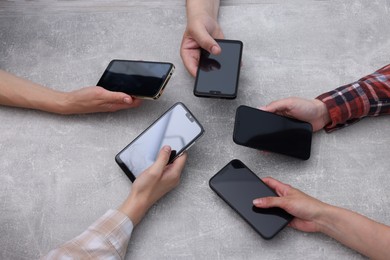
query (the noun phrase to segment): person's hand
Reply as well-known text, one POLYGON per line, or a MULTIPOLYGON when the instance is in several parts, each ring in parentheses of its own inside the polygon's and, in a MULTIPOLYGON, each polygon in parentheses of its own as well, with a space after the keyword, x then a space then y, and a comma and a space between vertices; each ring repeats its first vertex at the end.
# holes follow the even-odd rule
POLYGON ((135 226, 139 222, 151 206, 168 192, 179 184, 181 173, 185 165, 187 157, 186 151, 171 164, 167 165, 171 152, 171 148, 168 146, 164 146, 160 151, 155 163, 138 176, 134 182, 132 189, 128 197, 119 210, 127 215, 132 221, 135 226))
POLYGON ((320 219, 322 214, 329 205, 322 202, 288 185, 278 181, 270 177, 261 179, 281 197, 267 197, 255 199, 253 202, 254 206, 261 208, 265 208, 278 207, 283 209, 295 217, 288 225, 294 228, 306 232, 317 232, 321 231, 320 226, 320 219))
POLYGON ((274 101, 264 107, 260 107, 260 109, 266 111, 293 118, 303 121, 308 122, 312 125, 314 132, 319 130, 328 124, 331 120, 326 106, 322 101, 315 99, 310 100, 297 97, 290 97, 280 100, 274 101))
POLYGON ((218 44, 214 39, 223 39, 224 37, 223 33, 217 21, 209 15, 205 14, 200 14, 189 17, 186 29, 184 33, 181 45, 180 54, 184 64, 189 73, 195 78, 197 71, 199 63, 200 55, 200 49, 202 48, 206 50, 212 54, 216 55, 220 54, 221 50, 220 46, 218 44))
POLYGON ((65 97, 64 106, 63 104, 62 114, 81 114, 85 113, 106 112, 111 112, 119 110, 137 107, 141 104, 141 100, 130 96, 124 93, 120 92, 115 92, 109 91, 101 87, 97 86, 93 86, 91 87, 87 87, 74 91, 68 93, 64 93, 65 97))

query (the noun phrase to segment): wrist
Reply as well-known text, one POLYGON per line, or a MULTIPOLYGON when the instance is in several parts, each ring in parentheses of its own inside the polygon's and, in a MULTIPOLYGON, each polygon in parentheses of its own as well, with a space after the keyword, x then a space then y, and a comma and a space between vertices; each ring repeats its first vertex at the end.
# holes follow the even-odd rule
POLYGON ((205 21, 215 21, 217 24, 217 19, 218 18, 214 17, 207 12, 196 12, 198 13, 189 14, 187 17, 187 28, 196 27, 200 26, 198 25, 203 25, 208 22, 205 21))
POLYGON ((334 206, 327 204, 323 203, 324 205, 321 210, 316 216, 314 221, 316 224, 319 232, 326 234, 328 234, 331 228, 334 221, 334 216, 338 214, 337 211, 338 208, 334 206))
POLYGON ((187 0, 187 13, 188 23, 194 19, 198 19, 197 18, 206 16, 211 18, 215 20, 217 20, 219 8, 219 0, 210 1, 210 0, 203 1, 195 0, 187 0))
POLYGON ((53 112, 55 113, 64 115, 71 114, 72 103, 71 92, 70 93, 66 92, 58 92, 55 96, 55 107, 53 107, 53 112))
POLYGON ((314 103, 315 102, 318 109, 317 111, 319 112, 319 117, 323 123, 324 126, 329 125, 327 124, 331 123, 331 119, 329 113, 329 112, 325 103, 320 100, 316 99, 314 99, 314 103))
POLYGON ((148 210, 149 210, 150 206, 145 199, 141 198, 138 198, 136 195, 130 194, 128 198, 125 201, 118 209, 120 211, 126 215, 128 216, 128 217, 132 222, 134 226, 138 224, 142 219, 148 210))
POLYGON ((47 89, 44 94, 45 98, 39 98, 35 99, 33 98, 29 101, 30 103, 29 107, 31 108, 40 110, 52 113, 61 114, 67 114, 66 96, 66 93, 50 89, 47 89))

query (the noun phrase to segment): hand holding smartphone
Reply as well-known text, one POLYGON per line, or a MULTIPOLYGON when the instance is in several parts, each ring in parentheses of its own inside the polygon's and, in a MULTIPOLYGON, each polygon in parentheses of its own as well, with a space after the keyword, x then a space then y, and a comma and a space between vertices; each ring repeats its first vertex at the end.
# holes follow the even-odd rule
POLYGON ((253 200, 259 198, 273 196, 277 196, 277 194, 270 188, 246 166, 239 160, 232 160, 215 175, 210 179, 209 184, 212 190, 214 191, 232 208, 265 239, 271 239, 287 225, 294 217, 282 209, 276 208, 261 209, 253 206, 253 200))
POLYGON ((109 64, 99 81, 97 85, 111 91, 122 92, 138 98, 149 99, 158 99, 161 95, 173 72, 175 67, 172 63, 144 61, 122 60, 112 60, 109 64))
POLYGON ((133 141, 120 152, 116 155, 115 160, 131 181, 135 181, 136 177, 154 163, 161 148, 165 145, 169 145, 171 148, 171 156, 168 163, 170 163, 192 146, 197 139, 201 137, 204 132, 203 127, 184 104, 179 102, 174 105, 159 118, 133 141))
POLYGON ((202 49, 194 88, 194 95, 200 97, 208 97, 232 99, 236 98, 237 94, 241 60, 243 44, 241 41, 233 40, 220 40, 216 39, 221 48, 221 53, 218 55, 214 55, 202 49))
POLYGON ((237 144, 257 149, 269 151, 291 156, 305 160, 310 159, 312 134, 312 127, 310 123, 305 122, 264 111, 246 106, 241 106, 237 108, 233 136, 233 141, 237 144))

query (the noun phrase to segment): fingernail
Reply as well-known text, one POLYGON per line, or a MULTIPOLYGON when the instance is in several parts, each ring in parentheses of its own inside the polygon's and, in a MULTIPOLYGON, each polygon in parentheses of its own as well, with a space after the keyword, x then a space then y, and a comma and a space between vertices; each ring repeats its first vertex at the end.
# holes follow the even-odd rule
POLYGON ((125 97, 124 100, 125 103, 130 104, 132 103, 132 99, 128 98, 130 97, 125 97))
POLYGON ((212 54, 216 54, 218 50, 218 47, 214 45, 213 47, 212 45, 211 52, 212 54))
POLYGON ((266 106, 262 106, 258 108, 261 110, 266 110, 266 106))
POLYGON ((253 199, 253 204, 258 204, 256 205, 261 204, 262 204, 262 199, 255 199, 254 201, 253 199))
POLYGON ((164 147, 163 145, 163 150, 167 152, 171 152, 171 147, 169 145, 165 145, 164 147))

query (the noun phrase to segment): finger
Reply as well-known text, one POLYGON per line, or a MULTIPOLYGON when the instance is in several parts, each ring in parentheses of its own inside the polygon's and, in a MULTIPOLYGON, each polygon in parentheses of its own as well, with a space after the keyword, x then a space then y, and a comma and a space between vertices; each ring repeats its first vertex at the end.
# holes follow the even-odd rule
POLYGON ((136 98, 133 97, 133 101, 131 105, 131 107, 137 107, 141 105, 142 103, 142 99, 136 98))
POLYGON ((200 51, 198 43, 197 43, 186 31, 183 36, 183 37, 180 49, 180 55, 183 61, 183 63, 189 73, 195 78, 196 74, 200 57, 200 51))
POLYGON ((216 42, 206 29, 205 27, 202 27, 197 30, 192 30, 192 35, 194 39, 200 46, 202 48, 215 55, 217 55, 221 53, 221 49, 217 42, 216 42))
POLYGON ((263 198, 258 198, 253 200, 253 205, 259 208, 266 208, 277 207, 281 207, 281 203, 283 198, 279 197, 265 197, 263 198))
POLYGON ((193 53, 192 55, 189 53, 194 51, 192 50, 190 51, 183 51, 183 55, 182 56, 183 62, 187 70, 191 75, 191 76, 196 77, 196 75, 198 67, 199 59, 200 55, 200 51, 198 50, 197 49, 198 53, 195 57, 193 53))
POLYGON ((216 37, 214 38, 220 39, 224 39, 225 38, 223 33, 222 30, 218 30, 220 31, 216 34, 218 35, 213 35, 216 37))
POLYGON ((167 145, 163 146, 159 153, 157 158, 155 162, 151 165, 149 169, 153 172, 160 173, 162 173, 169 160, 171 151, 171 147, 167 145))
POLYGON ((285 184, 271 177, 266 177, 262 178, 263 179, 261 180, 265 183, 271 188, 275 190, 278 186, 283 185, 285 184))
POLYGON ((185 152, 180 156, 173 162, 171 167, 176 170, 181 172, 182 171, 184 167, 188 156, 187 152, 185 152))
POLYGON ((289 108, 290 102, 287 100, 289 99, 280 99, 282 100, 274 101, 265 106, 260 108, 262 110, 274 113, 276 112, 280 112, 284 111, 289 110, 289 108))
POLYGON ((131 104, 135 101, 134 100, 130 95, 120 92, 110 92, 112 101, 120 104, 121 103, 129 105, 133 105, 131 104))
POLYGON ((119 103, 127 104, 129 105, 133 103, 133 98, 129 95, 125 93, 121 92, 110 91, 105 89, 101 87, 97 87, 101 89, 100 90, 102 95, 101 96, 106 102, 107 103, 116 103, 121 104, 119 103))
POLYGON ((187 157, 187 154, 185 153, 180 156, 171 164, 167 166, 166 167, 164 171, 164 176, 166 179, 164 180, 170 180, 169 182, 175 186, 177 186, 179 183, 182 172, 184 168, 187 157))
POLYGON ((125 109, 134 108, 139 107, 142 102, 142 100, 140 99, 133 98, 133 102, 129 104, 127 103, 105 103, 103 106, 102 112, 109 112, 107 111, 113 112, 125 109))
POLYGON ((265 177, 267 178, 262 178, 262 181, 272 189, 280 196, 282 196, 286 194, 291 187, 292 186, 283 183, 277 180, 270 177, 265 177))

